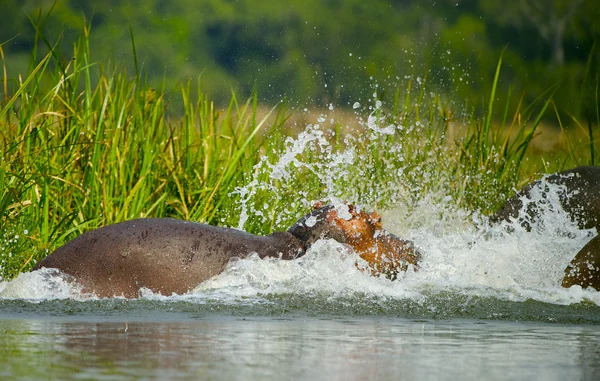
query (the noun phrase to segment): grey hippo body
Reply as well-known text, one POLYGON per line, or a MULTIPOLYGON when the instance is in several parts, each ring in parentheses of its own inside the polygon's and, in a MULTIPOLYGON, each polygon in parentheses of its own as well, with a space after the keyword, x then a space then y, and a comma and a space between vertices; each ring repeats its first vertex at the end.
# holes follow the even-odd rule
MULTIPOLYGON (((529 184, 507 201, 489 220, 493 223, 504 221, 522 224, 525 228, 530 228, 530 223, 538 218, 541 204, 546 203, 550 192, 550 184, 558 185, 559 202, 564 210, 579 227, 587 229, 595 228, 600 233, 600 167, 590 166, 584 166, 546 176, 542 179, 529 184), (518 214, 524 207, 523 199, 530 200, 534 191, 541 197, 533 202, 528 202, 525 208, 526 213, 518 214)), ((563 288, 578 285, 584 288, 592 287, 600 292, 600 236, 596 236, 581 249, 566 268, 562 284, 563 288)))
POLYGON ((302 256, 317 239, 332 239, 350 246, 361 256, 368 252, 366 259, 374 270, 387 274, 407 269, 407 263, 416 265, 420 255, 410 241, 404 241, 382 229, 379 216, 374 213, 370 214, 348 205, 351 216, 341 220, 333 207, 319 204, 317 209, 302 218, 287 231, 274 233, 267 236, 257 236, 238 230, 173 219, 151 218, 133 220, 103 227, 87 232, 67 243, 39 262, 33 269, 54 268, 71 277, 82 286, 82 291, 102 297, 123 296, 129 298, 139 297, 140 289, 145 288, 164 295, 186 293, 201 283, 222 272, 232 257, 244 258, 255 252, 262 258, 271 257, 289 260, 302 256))
POLYGON ((86 233, 70 241, 37 264, 33 269, 56 268, 73 277, 83 286, 83 291, 93 293, 100 297, 120 296, 137 297, 142 287, 165 295, 186 293, 204 281, 222 272, 231 257, 245 257, 254 252, 261 257, 281 257, 285 259, 292 259, 304 253, 304 245, 289 232, 280 232, 267 236, 257 236, 237 230, 172 219, 147 218, 128 221, 103 227, 86 233))

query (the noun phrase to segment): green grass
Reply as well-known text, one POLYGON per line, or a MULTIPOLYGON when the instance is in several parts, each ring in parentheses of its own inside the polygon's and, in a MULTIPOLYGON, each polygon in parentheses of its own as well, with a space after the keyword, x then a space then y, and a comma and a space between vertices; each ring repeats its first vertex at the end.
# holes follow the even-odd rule
MULTIPOLYGON (((532 104, 511 111, 506 105, 498 114, 493 87, 486 115, 453 116, 455 112, 440 95, 431 96, 424 85, 415 90, 410 82, 388 99, 380 93, 344 123, 327 113, 308 128, 300 125, 301 134, 293 134, 293 116, 283 103, 264 114, 256 94, 241 103, 233 92, 228 106, 220 110, 202 90, 201 80, 180 86, 182 109, 176 109, 167 102, 165 89, 153 89, 145 84, 139 72, 132 76, 119 69, 102 66, 91 60, 88 29, 73 49, 73 59, 66 61, 54 50, 37 60, 27 76, 11 80, 4 66, 3 84, 4 98, 0 106, 0 276, 7 280, 26 270, 58 246, 89 229, 137 217, 169 217, 237 227, 259 235, 286 228, 308 210, 312 202, 321 199, 342 200, 370 207, 388 208, 403 205, 408 211, 420 202, 449 202, 455 207, 489 214, 519 185, 537 171, 556 170, 586 161, 579 152, 578 143, 569 141, 567 153, 551 160, 528 155, 528 148, 553 99, 551 90, 532 104)), ((585 129, 592 163, 595 155, 592 125, 600 125, 597 109, 585 129)), ((500 58, 493 84, 497 84, 502 62, 500 58)))
POLYGON ((256 96, 241 104, 233 95, 227 110, 222 112, 200 91, 192 98, 192 83, 182 86, 183 117, 171 120, 166 115, 167 108, 163 91, 148 88, 138 77, 130 78, 123 72, 109 72, 88 60, 89 50, 86 38, 74 47, 74 59, 67 62, 54 61, 52 53, 47 54, 25 79, 12 85, 4 75, 4 88, 15 87, 11 96, 7 89, 0 111, 0 148, 2 155, 0 170, 0 230, 4 236, 1 258, 2 276, 8 278, 29 267, 50 249, 91 228, 138 217, 169 216, 210 223, 229 223, 230 193, 258 159, 260 142, 257 133, 265 127, 266 118, 256 120, 256 96))

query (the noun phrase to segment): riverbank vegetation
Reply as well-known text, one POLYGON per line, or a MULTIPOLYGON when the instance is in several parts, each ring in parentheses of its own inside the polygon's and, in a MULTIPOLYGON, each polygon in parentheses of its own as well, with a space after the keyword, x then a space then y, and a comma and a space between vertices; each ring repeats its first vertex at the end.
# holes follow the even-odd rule
MULTIPOLYGON (((311 117, 304 109, 280 100, 266 108, 258 90, 243 98, 234 90, 225 105, 218 105, 204 90, 204 75, 178 84, 178 102, 170 102, 173 85, 165 77, 160 88, 149 82, 141 66, 129 71, 117 64, 94 61, 89 24, 84 26, 82 36, 67 50, 54 45, 40 33, 36 38, 47 41, 48 54, 33 48, 29 72, 12 74, 8 65, 3 63, 3 97, 0 107, 0 233, 0 275, 7 280, 28 269, 55 248, 85 231, 104 225, 138 217, 171 217, 241 228, 253 233, 264 234, 287 228, 317 200, 343 200, 371 208, 412 207, 422 201, 445 203, 468 212, 487 215, 534 174, 585 164, 598 164, 596 130, 600 122, 597 74, 590 69, 587 75, 595 91, 582 103, 596 105, 584 118, 561 109, 555 101, 557 86, 550 86, 531 100, 515 90, 501 94, 500 80, 506 57, 499 53, 485 100, 476 106, 459 105, 433 85, 429 87, 426 76, 407 76, 392 90, 374 85, 365 86, 362 98, 347 109, 330 103, 311 117), (552 147, 541 150, 534 145, 539 135, 555 134, 552 147), (545 117, 554 118, 559 129, 541 125, 545 117)), ((130 29, 130 43, 135 53, 137 40, 130 29)), ((4 47, 0 47, 1 59, 6 62, 4 47)))
MULTIPOLYGON (((392 92, 406 76, 426 78, 430 90, 451 95, 454 99, 473 100, 472 105, 479 107, 490 93, 497 60, 504 49, 504 65, 496 96, 516 108, 523 94, 525 104, 529 104, 550 87, 558 86, 552 98, 558 109, 584 120, 593 112, 594 77, 589 75, 589 64, 595 74, 600 66, 600 51, 597 44, 600 39, 600 8, 595 0, 526 0, 506 3, 493 0, 439 0, 435 1, 347 0, 342 1, 262 0, 259 4, 251 0, 224 1, 206 0, 148 0, 138 4, 114 1, 92 2, 85 0, 50 0, 38 1, 4 0, 4 19, 0 26, 0 42, 7 53, 6 63, 13 73, 26 68, 33 47, 46 52, 48 48, 39 32, 43 31, 51 47, 61 42, 65 49, 75 43, 85 25, 91 22, 94 32, 89 36, 92 47, 90 61, 102 63, 112 61, 133 74, 138 66, 153 87, 160 88, 164 82, 169 90, 177 91, 177 84, 203 73, 203 88, 220 107, 227 105, 232 86, 240 98, 249 97, 255 88, 263 104, 274 104, 285 98, 292 104, 325 107, 330 103, 349 108, 356 102, 365 103, 371 94, 367 90, 374 82, 392 92), (130 47, 130 29, 135 32, 136 52, 130 47)), ((70 53, 64 49, 67 60, 70 53)))

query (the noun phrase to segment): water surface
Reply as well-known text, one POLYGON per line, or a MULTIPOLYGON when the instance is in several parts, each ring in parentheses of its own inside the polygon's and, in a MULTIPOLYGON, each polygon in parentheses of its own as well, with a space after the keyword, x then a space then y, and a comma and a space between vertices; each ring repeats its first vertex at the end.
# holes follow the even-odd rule
POLYGON ((596 325, 566 325, 461 319, 439 320, 380 317, 310 317, 306 316, 248 317, 175 311, 171 314, 164 312, 155 315, 150 308, 137 306, 135 317, 130 319, 122 313, 115 312, 102 318, 87 316, 0 319, 2 335, 0 376, 4 379, 76 379, 80 380, 201 379, 243 380, 262 379, 352 380, 409 379, 434 380, 444 379, 487 380, 521 379, 565 380, 570 379, 593 380, 600 370, 600 333, 596 325))

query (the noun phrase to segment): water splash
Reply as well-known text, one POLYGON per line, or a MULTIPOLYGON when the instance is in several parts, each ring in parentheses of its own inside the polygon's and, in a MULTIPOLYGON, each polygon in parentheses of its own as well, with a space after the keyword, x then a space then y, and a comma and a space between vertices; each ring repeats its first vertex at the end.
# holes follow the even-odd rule
MULTIPOLYGON (((463 209, 456 194, 448 190, 451 183, 449 169, 438 161, 445 158, 449 165, 456 163, 452 150, 422 142, 432 142, 430 137, 422 138, 429 126, 418 120, 389 123, 383 112, 384 104, 376 100, 367 121, 358 118, 358 135, 347 132, 340 150, 319 124, 311 125, 295 139, 290 138, 282 151, 257 166, 253 181, 237 191, 246 196, 241 205, 245 215, 255 215, 264 199, 279 197, 283 189, 292 189, 298 193, 297 202, 279 216, 273 225, 281 227, 282 216, 301 205, 307 210, 313 200, 320 199, 339 205, 344 200, 371 209, 381 199, 388 208, 382 212, 386 229, 399 236, 413 241, 424 252, 420 271, 408 273, 398 282, 374 278, 356 268, 357 258, 346 258, 345 271, 338 268, 342 262, 327 246, 315 246, 302 260, 290 263, 268 262, 248 259, 237 262, 220 277, 196 290, 197 295, 208 290, 232 287, 243 291, 245 297, 262 294, 297 294, 327 291, 334 295, 362 293, 376 297, 426 299, 428 295, 451 291, 468 295, 523 301, 530 299, 556 304, 567 304, 591 301, 600 306, 600 293, 575 287, 567 290, 560 287, 564 269, 580 249, 596 234, 595 230, 580 230, 560 205, 560 195, 565 193, 564 187, 553 185, 545 193, 533 191, 527 203, 539 204, 539 218, 530 222, 531 232, 518 224, 503 223, 492 226, 481 212, 463 209), (297 186, 308 177, 304 184, 320 184, 322 192, 316 192, 314 187, 297 186)), ((239 227, 246 227, 246 218, 239 227)), ((328 120, 322 116, 318 122, 328 120)))
POLYGON ((62 299, 83 299, 89 297, 83 294, 79 286, 67 275, 56 269, 50 269, 44 268, 37 271, 21 273, 13 280, 9 282, 0 282, 0 299, 24 299, 33 300, 62 299))
POLYGON ((233 192, 239 199, 239 220, 237 228, 253 232, 267 232, 260 228, 267 226, 275 230, 286 229, 310 208, 315 201, 320 200, 339 206, 346 202, 371 209, 378 205, 386 207, 401 206, 409 212, 427 197, 432 202, 448 199, 449 180, 447 168, 440 167, 440 161, 455 161, 455 153, 447 150, 444 144, 436 144, 444 138, 432 134, 433 127, 420 120, 414 120, 406 116, 391 122, 387 116, 384 103, 374 98, 370 113, 365 120, 357 114, 355 120, 345 125, 338 124, 333 117, 325 113, 317 117, 316 123, 310 123, 295 137, 288 137, 282 146, 267 151, 254 169, 251 181, 233 192))

